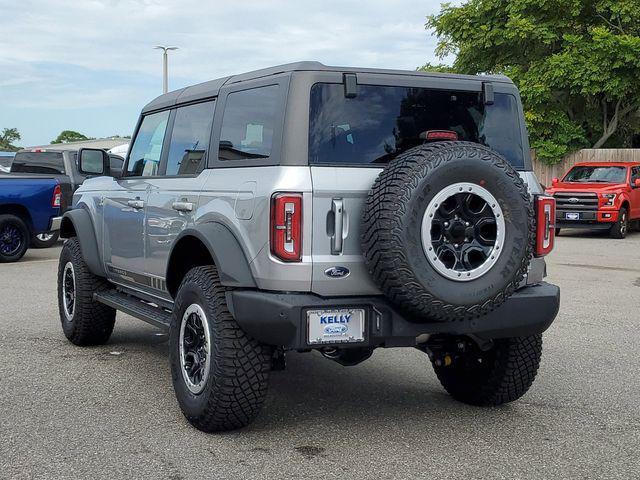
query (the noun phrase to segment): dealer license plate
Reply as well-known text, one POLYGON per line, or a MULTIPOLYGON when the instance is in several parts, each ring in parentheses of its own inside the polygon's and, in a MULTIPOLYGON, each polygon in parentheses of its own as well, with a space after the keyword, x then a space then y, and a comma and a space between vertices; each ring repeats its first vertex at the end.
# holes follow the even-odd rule
POLYGON ((566 212, 565 214, 565 218, 568 220, 579 220, 580 218, 580 214, 578 213, 570 212, 566 212))
POLYGON ((323 310, 311 310, 307 311, 308 339, 308 344, 339 343, 347 343, 360 342, 364 341, 365 319, 365 309, 325 309, 323 310))

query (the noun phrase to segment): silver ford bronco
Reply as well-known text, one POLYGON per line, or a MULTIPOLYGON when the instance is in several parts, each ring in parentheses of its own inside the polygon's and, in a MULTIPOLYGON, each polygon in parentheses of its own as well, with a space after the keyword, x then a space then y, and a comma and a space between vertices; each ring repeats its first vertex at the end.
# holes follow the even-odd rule
POLYGON ((90 178, 74 193, 73 208, 63 216, 60 235, 67 239, 61 252, 58 274, 58 295, 61 324, 67 339, 79 346, 108 342, 118 310, 168 330, 173 387, 183 413, 194 426, 207 432, 234 429, 251 423, 264 403, 270 371, 284 368, 286 351, 317 352, 345 366, 358 364, 379 347, 414 347, 427 354, 443 387, 457 400, 474 405, 497 405, 517 399, 531 387, 540 361, 543 335, 559 311, 559 288, 546 282, 544 257, 554 246, 555 202, 544 194, 533 173, 522 107, 517 89, 507 77, 446 75, 437 73, 332 67, 315 62, 301 62, 218 79, 162 95, 147 105, 141 113, 122 174, 111 173, 106 152, 85 148, 78 153, 79 169, 90 178))

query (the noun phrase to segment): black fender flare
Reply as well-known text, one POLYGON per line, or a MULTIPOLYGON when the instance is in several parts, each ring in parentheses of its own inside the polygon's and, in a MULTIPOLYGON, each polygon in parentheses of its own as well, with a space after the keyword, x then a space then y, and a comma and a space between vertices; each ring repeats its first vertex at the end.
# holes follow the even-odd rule
POLYGON ((77 237, 79 242, 84 261, 91 272, 95 275, 102 277, 106 277, 106 273, 102 264, 95 231, 91 217, 88 211, 82 208, 78 208, 65 212, 61 221, 60 233, 60 237, 65 239, 73 237, 77 237))
POLYGON ((241 245, 231 230, 223 224, 218 222, 209 222, 190 227, 182 231, 176 238, 172 247, 167 264, 167 271, 165 277, 168 281, 170 274, 171 259, 177 246, 180 245, 180 240, 186 237, 195 237, 206 247, 214 262, 220 278, 221 284, 228 287, 257 288, 256 283, 241 245))

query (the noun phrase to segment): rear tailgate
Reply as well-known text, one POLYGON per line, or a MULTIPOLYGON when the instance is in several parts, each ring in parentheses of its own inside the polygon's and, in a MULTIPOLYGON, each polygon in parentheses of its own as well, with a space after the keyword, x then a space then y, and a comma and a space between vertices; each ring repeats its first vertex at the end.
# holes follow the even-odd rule
POLYGON ((313 229, 312 258, 313 262, 312 283, 312 291, 321 295, 366 295, 381 293, 372 281, 364 263, 360 242, 360 222, 362 210, 368 191, 382 169, 361 167, 311 167, 313 190, 313 229))
MULTIPOLYGON (((327 296, 380 294, 379 290, 372 280, 365 265, 360 242, 362 210, 369 190, 382 169, 373 167, 324 167, 311 167, 313 195, 312 288, 313 293, 327 296), (342 224, 342 236, 338 236, 340 228, 342 224)), ((541 282, 545 272, 544 260, 540 258, 532 258, 528 284, 541 282)), ((532 194, 542 193, 541 187, 532 172, 519 172, 532 194)))

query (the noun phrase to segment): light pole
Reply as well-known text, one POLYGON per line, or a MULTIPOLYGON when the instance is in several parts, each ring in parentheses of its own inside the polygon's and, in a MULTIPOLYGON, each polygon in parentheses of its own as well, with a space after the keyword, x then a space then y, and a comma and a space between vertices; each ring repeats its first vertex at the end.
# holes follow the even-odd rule
POLYGON ((168 56, 167 52, 170 50, 177 50, 179 47, 171 46, 164 46, 158 45, 153 48, 163 50, 163 93, 168 93, 168 56))

